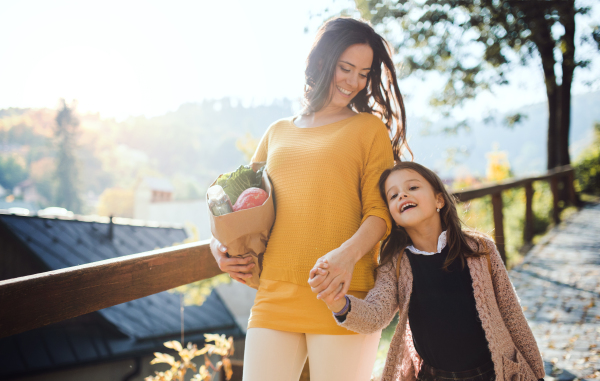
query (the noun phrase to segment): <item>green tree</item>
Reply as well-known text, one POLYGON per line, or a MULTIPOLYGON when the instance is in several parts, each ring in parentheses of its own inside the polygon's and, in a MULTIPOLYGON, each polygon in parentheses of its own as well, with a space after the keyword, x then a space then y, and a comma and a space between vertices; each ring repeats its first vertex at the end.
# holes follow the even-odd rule
POLYGON ((574 168, 575 168, 578 191, 584 193, 600 196, 600 123, 596 122, 594 125, 594 136, 591 143, 580 155, 575 161, 574 168))
POLYGON ((79 125, 79 121, 74 112, 75 105, 68 106, 63 98, 61 98, 58 113, 56 117, 55 133, 55 137, 58 149, 57 152, 57 162, 56 173, 57 187, 55 195, 55 199, 56 205, 77 213, 81 211, 82 205, 79 190, 80 185, 77 159, 75 155, 79 125))
POLYGON ((6 189, 10 192, 18 183, 27 179, 28 175, 26 168, 22 164, 18 159, 13 156, 8 156, 4 157, 0 157, 0 185, 6 189))
MULTIPOLYGON (((385 26, 388 35, 406 55, 404 59, 408 72, 419 72, 436 71, 444 74, 447 80, 444 90, 432 100, 432 104, 450 110, 494 86, 508 83, 506 74, 517 65, 525 65, 537 55, 540 59, 545 82, 549 113, 548 128, 547 169, 570 164, 569 143, 571 88, 575 69, 587 66, 591 61, 575 58, 575 37, 576 15, 584 15, 590 11, 589 7, 577 7, 574 0, 546 0, 542 1, 506 0, 356 0, 356 4, 363 17, 378 25, 385 26)), ((596 26, 582 36, 582 42, 600 49, 600 29, 596 26)))

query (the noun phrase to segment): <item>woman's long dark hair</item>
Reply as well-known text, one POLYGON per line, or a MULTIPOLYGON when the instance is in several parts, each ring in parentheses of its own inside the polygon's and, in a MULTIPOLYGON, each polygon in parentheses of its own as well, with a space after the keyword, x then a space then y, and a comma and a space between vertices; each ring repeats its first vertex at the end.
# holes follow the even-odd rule
POLYGON ((412 158, 412 153, 406 141, 406 115, 402 95, 399 88, 392 58, 392 51, 386 40, 376 33, 372 27, 365 22, 350 18, 341 17, 328 20, 319 30, 307 60, 307 64, 305 74, 304 109, 303 113, 310 114, 320 110, 331 101, 331 93, 330 88, 333 82, 337 63, 343 52, 349 47, 356 44, 367 44, 373 49, 373 60, 370 72, 367 77, 367 85, 351 101, 347 107, 357 112, 365 112, 377 115, 387 127, 390 133, 395 161, 400 163, 400 157, 405 149, 409 152, 412 158))
MULTIPOLYGON (((446 230, 447 242, 449 250, 443 269, 447 270, 449 265, 459 258, 463 267, 467 257, 478 257, 486 254, 490 251, 482 241, 489 236, 473 230, 462 228, 462 222, 458 215, 455 197, 448 192, 440 178, 431 170, 415 162, 400 162, 393 167, 385 170, 380 177, 379 184, 380 195, 388 204, 385 189, 385 183, 391 173, 401 170, 412 170, 421 175, 432 187, 435 194, 441 194, 445 204, 440 210, 442 230, 446 230), (477 249, 473 250, 469 245, 469 240, 477 243, 477 249)), ((392 230, 389 236, 383 241, 380 251, 380 266, 392 260, 393 256, 413 243, 405 229, 392 221, 392 230)))

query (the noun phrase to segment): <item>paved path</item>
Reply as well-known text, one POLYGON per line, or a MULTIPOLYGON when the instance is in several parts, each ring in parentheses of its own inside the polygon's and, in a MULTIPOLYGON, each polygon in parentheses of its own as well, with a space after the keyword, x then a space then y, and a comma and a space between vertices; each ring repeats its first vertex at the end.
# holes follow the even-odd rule
POLYGON ((539 346, 546 366, 546 381, 558 380, 563 381, 577 379, 600 380, 600 204, 586 207, 549 233, 542 242, 532 249, 521 265, 512 269, 510 275, 539 346))

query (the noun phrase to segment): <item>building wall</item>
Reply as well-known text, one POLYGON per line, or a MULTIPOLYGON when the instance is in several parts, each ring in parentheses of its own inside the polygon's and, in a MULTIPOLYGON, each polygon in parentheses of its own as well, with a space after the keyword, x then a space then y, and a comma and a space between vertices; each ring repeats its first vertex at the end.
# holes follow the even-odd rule
MULTIPOLYGON (((165 223, 183 224, 184 225, 189 223, 195 226, 200 239, 207 239, 211 237, 210 228, 210 224, 208 216, 208 211, 205 200, 176 201, 160 202, 150 202, 142 195, 135 197, 134 218, 150 221, 155 221, 165 223)), ((190 235, 190 230, 187 234, 190 235)))

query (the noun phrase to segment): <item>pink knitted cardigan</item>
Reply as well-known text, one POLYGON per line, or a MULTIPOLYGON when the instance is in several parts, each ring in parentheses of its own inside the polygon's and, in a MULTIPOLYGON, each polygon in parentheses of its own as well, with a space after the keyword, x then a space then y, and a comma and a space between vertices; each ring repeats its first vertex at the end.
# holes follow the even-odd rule
MULTIPOLYGON (((482 324, 491 354, 497 381, 533 381, 544 377, 545 373, 542 359, 534 337, 523 314, 518 298, 503 263, 493 242, 486 239, 485 244, 492 249, 490 255, 492 277, 488 269, 487 259, 483 256, 476 258, 467 258, 468 267, 472 278, 477 311, 482 324)), ((413 278, 410 263, 406 255, 401 258, 399 277, 397 279, 395 268, 398 255, 392 261, 378 269, 375 286, 363 300, 351 296, 351 310, 343 323, 338 324, 358 333, 369 334, 385 328, 399 309, 399 322, 391 342, 381 381, 399 380, 406 381, 416 380, 422 361, 415 349, 408 320, 408 309, 412 288, 413 278)))

